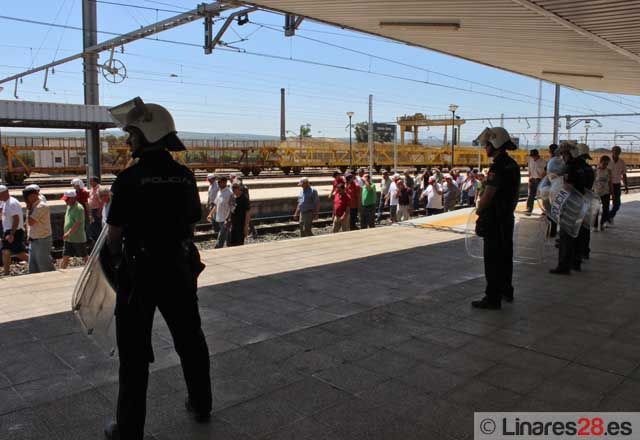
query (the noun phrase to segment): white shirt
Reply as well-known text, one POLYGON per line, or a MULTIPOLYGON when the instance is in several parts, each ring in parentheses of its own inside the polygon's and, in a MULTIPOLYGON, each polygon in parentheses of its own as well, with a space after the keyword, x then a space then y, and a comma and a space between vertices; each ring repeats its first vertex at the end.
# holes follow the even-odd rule
POLYGON ((13 223, 13 216, 18 215, 19 221, 17 229, 24 229, 24 222, 22 208, 19 201, 13 197, 10 196, 8 200, 4 202, 4 204, 2 207, 2 224, 5 231, 12 229, 13 223))
POLYGON ((233 198, 233 194, 231 189, 228 186, 223 189, 218 191, 215 201, 216 210, 215 217, 215 222, 223 222, 227 220, 231 211, 231 201, 233 198))
POLYGON ((608 168, 612 171, 611 175, 612 183, 615 184, 621 184, 623 174, 626 174, 626 164, 622 158, 618 158, 618 160, 616 163, 613 159, 611 160, 608 168))
POLYGON ((213 207, 216 198, 219 191, 219 187, 217 182, 213 182, 209 187, 208 192, 208 201, 209 207, 213 207))
POLYGON ((396 186, 395 182, 392 182, 389 188, 389 205, 392 206, 397 206, 398 204, 397 186, 396 186))
POLYGON ((546 165, 546 161, 540 157, 535 161, 533 157, 529 157, 528 161, 528 165, 529 177, 536 179, 543 179, 546 165))
POLYGON ((360 187, 364 187, 364 182, 363 178, 358 175, 357 175, 355 179, 356 179, 356 184, 360 187))
POLYGON ((427 197, 427 208, 436 209, 443 209, 443 205, 442 194, 438 194, 435 190, 442 192, 442 186, 437 183, 433 184, 429 184, 427 188, 422 194, 427 197))

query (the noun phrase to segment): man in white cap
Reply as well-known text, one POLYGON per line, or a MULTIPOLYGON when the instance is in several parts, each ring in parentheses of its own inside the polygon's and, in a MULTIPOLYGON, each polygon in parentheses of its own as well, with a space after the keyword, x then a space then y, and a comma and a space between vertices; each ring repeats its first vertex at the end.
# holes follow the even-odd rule
POLYGON ((152 344, 153 317, 157 308, 163 315, 171 333, 175 349, 180 358, 187 391, 185 406, 198 422, 209 421, 212 404, 209 351, 201 326, 197 293, 197 280, 204 267, 193 241, 194 226, 203 216, 195 175, 185 166, 174 160, 169 151, 183 151, 187 148, 178 137, 173 117, 164 107, 135 98, 109 110, 128 136, 127 143, 138 162, 120 173, 112 186, 113 195, 107 221, 109 228, 107 244, 117 274, 116 331, 120 365, 117 421, 106 426, 105 435, 111 439, 143 440, 144 436, 149 365, 154 359, 152 344), (165 209, 169 202, 172 209, 165 209))
POLYGON ((4 185, 0 185, 0 206, 2 209, 2 225, 3 231, 2 248, 3 270, 3 275, 10 275, 10 267, 12 254, 22 261, 27 261, 28 259, 24 242, 25 238, 23 213, 19 201, 10 195, 8 188, 4 185))
POLYGON ((46 203, 47 202, 46 197, 42 194, 40 193, 41 189, 40 189, 39 185, 35 184, 30 184, 25 187, 25 190, 31 191, 35 191, 37 193, 38 197, 41 201, 46 203))
POLYGON ((67 204, 64 221, 64 233, 63 237, 64 243, 63 256, 61 266, 62 269, 67 269, 70 257, 80 257, 86 262, 88 258, 87 247, 87 237, 85 229, 85 220, 86 220, 84 208, 77 200, 77 195, 75 190, 66 190, 61 199, 67 204))
POLYGON ((385 198, 385 205, 388 205, 390 208, 390 219, 391 223, 395 223, 397 219, 398 203, 398 188, 397 183, 401 177, 399 174, 395 173, 392 177, 388 192, 385 198))
POLYGON ((300 233, 301 237, 312 236, 312 223, 314 219, 318 217, 320 202, 317 190, 311 187, 308 177, 302 177, 298 184, 301 188, 298 198, 296 209, 293 216, 294 220, 299 220, 300 233))
POLYGON ((23 198, 27 206, 27 220, 26 220, 28 240, 30 245, 29 254, 29 273, 35 273, 51 271, 55 270, 51 257, 52 235, 50 212, 49 208, 46 203, 41 200, 36 189, 29 185, 23 191, 23 198))

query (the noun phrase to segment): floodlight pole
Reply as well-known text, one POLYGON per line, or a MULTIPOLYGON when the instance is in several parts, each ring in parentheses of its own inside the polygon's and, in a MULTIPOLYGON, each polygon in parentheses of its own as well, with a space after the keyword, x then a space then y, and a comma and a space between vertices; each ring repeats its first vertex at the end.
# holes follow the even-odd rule
MULTIPOLYGON (((96 8, 97 2, 94 0, 83 0, 82 5, 83 27, 83 48, 85 51, 83 55, 84 89, 84 105, 99 105, 98 60, 98 53, 94 52, 86 51, 86 49, 97 44, 97 12, 96 8)), ((87 162, 87 178, 101 176, 100 137, 100 130, 95 128, 85 130, 87 162)))
POLYGON ((368 135, 369 157, 369 173, 371 177, 373 174, 373 150, 374 146, 373 141, 374 134, 373 127, 373 95, 369 94, 369 114, 368 135))
POLYGON ((556 144, 558 143, 559 120, 559 114, 560 92, 560 85, 556 83, 555 86, 554 114, 553 123, 553 143, 556 144))

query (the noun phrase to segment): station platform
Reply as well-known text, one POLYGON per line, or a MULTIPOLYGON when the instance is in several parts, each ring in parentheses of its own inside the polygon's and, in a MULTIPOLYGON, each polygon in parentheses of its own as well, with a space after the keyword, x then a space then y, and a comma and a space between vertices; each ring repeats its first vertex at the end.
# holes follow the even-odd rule
MULTIPOLYGON (((183 405, 185 387, 177 357, 161 316, 156 317, 154 333, 155 362, 151 368, 147 423, 148 439, 333 439, 469 439, 473 437, 473 411, 636 411, 640 405, 640 298, 638 294, 640 247, 640 194, 625 195, 613 228, 592 234, 592 254, 581 273, 564 276, 550 275, 548 269, 555 266, 557 253, 552 242, 546 243, 544 264, 514 266, 515 301, 498 311, 473 310, 468 303, 484 293, 483 263, 465 255, 463 235, 454 226, 466 223, 467 212, 431 217, 424 223, 273 242, 202 252, 207 267, 200 279, 199 297, 204 331, 209 342, 214 390, 214 413, 210 424, 198 425, 189 419, 183 405)), ((80 269, 0 279, 0 439, 100 439, 104 421, 115 413, 117 364, 85 336, 69 311, 72 291, 80 269)))

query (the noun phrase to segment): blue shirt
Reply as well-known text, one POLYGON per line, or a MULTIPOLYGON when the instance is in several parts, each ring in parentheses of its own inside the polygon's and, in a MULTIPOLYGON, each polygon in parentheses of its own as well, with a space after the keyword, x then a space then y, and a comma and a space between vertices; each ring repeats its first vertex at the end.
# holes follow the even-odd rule
POLYGON ((301 190, 298 197, 298 206, 301 213, 315 210, 316 206, 318 203, 318 194, 316 190, 310 187, 301 190))

